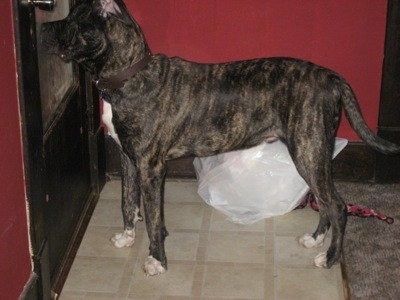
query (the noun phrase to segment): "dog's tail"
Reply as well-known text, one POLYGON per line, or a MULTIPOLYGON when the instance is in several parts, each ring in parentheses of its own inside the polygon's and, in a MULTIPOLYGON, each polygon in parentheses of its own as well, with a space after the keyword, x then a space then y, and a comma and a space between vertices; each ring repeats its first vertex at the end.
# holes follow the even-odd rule
POLYGON ((382 153, 387 154, 395 154, 400 153, 400 146, 387 141, 379 137, 373 132, 370 129, 367 125, 363 117, 359 106, 354 93, 351 88, 348 84, 342 82, 341 87, 342 91, 341 96, 342 94, 341 100, 346 116, 350 123, 352 127, 362 140, 368 145, 374 149, 382 153))

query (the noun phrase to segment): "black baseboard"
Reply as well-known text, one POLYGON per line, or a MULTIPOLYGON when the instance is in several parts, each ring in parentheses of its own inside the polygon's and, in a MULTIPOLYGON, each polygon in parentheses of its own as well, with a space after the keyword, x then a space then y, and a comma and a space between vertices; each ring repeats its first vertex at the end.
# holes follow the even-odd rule
MULTIPOLYGON (((400 155, 384 155, 380 153, 376 153, 375 170, 375 182, 380 183, 395 183, 400 182, 400 155)), ((400 145, 400 129, 393 127, 379 127, 378 130, 378 135, 381 137, 398 145, 400 145)))
POLYGON ((356 142, 350 142, 339 154, 333 161, 333 165, 332 170, 334 179, 337 180, 350 181, 365 182, 369 182, 374 181, 375 165, 375 151, 368 147, 364 143, 356 142))
MULTIPOLYGON (((385 160, 385 164, 389 165, 393 164, 392 172, 387 173, 382 171, 385 175, 376 180, 376 174, 377 154, 363 143, 359 142, 350 142, 347 146, 334 160, 333 165, 333 175, 335 180, 366 182, 373 182, 378 181, 382 183, 395 182, 399 181, 399 173, 400 168, 396 168, 396 163, 400 160, 399 156, 383 156, 385 160)), ((172 178, 196 178, 195 170, 193 166, 193 157, 187 157, 174 160, 168 161, 167 166, 168 166, 167 177, 172 178)), ((120 177, 120 156, 118 147, 110 137, 106 137, 106 171, 109 177, 120 177)))

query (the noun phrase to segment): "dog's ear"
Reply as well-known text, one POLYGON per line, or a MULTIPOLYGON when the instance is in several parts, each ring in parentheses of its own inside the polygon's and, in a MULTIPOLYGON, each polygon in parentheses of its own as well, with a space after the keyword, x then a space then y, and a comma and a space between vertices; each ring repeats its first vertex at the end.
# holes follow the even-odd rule
POLYGON ((127 9, 123 1, 121 0, 94 0, 93 2, 96 9, 103 18, 107 18, 110 17, 115 18, 126 25, 131 26, 134 22, 127 9))

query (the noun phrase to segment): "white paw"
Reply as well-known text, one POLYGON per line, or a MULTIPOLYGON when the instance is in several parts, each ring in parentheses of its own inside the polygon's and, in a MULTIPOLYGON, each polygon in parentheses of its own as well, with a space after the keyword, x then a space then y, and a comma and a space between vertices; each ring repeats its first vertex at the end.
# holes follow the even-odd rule
POLYGON ((143 270, 147 276, 152 276, 164 273, 166 272, 166 270, 157 259, 153 258, 152 256, 148 256, 143 266, 143 270))
POLYGON ((327 253, 325 252, 320 252, 314 259, 314 265, 317 267, 322 268, 326 268, 327 266, 327 253))
POLYGON ((302 236, 298 240, 300 244, 307 248, 315 248, 323 246, 323 243, 325 235, 324 234, 320 235, 319 234, 315 240, 312 235, 307 233, 302 236))
POLYGON ((126 230, 122 233, 118 233, 114 235, 111 239, 111 241, 116 248, 130 247, 134 244, 135 238, 135 231, 133 230, 126 230))

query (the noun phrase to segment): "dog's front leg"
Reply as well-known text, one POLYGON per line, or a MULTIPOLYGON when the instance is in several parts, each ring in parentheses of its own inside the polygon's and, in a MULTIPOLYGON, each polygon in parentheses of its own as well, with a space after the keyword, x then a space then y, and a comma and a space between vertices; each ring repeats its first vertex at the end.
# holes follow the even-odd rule
POLYGON ((165 239, 168 234, 164 221, 164 198, 164 180, 166 171, 165 162, 153 163, 155 162, 143 162, 140 168, 141 186, 142 200, 143 200, 147 231, 150 242, 149 251, 149 255, 144 264, 143 269, 146 275, 157 275, 163 273, 167 270, 167 261, 164 244, 165 239))
POLYGON ((125 153, 121 151, 122 182, 122 200, 121 207, 123 216, 124 228, 124 232, 117 234, 111 239, 115 247, 120 248, 133 246, 135 239, 136 222, 144 220, 140 214, 140 189, 139 178, 136 165, 125 153))

